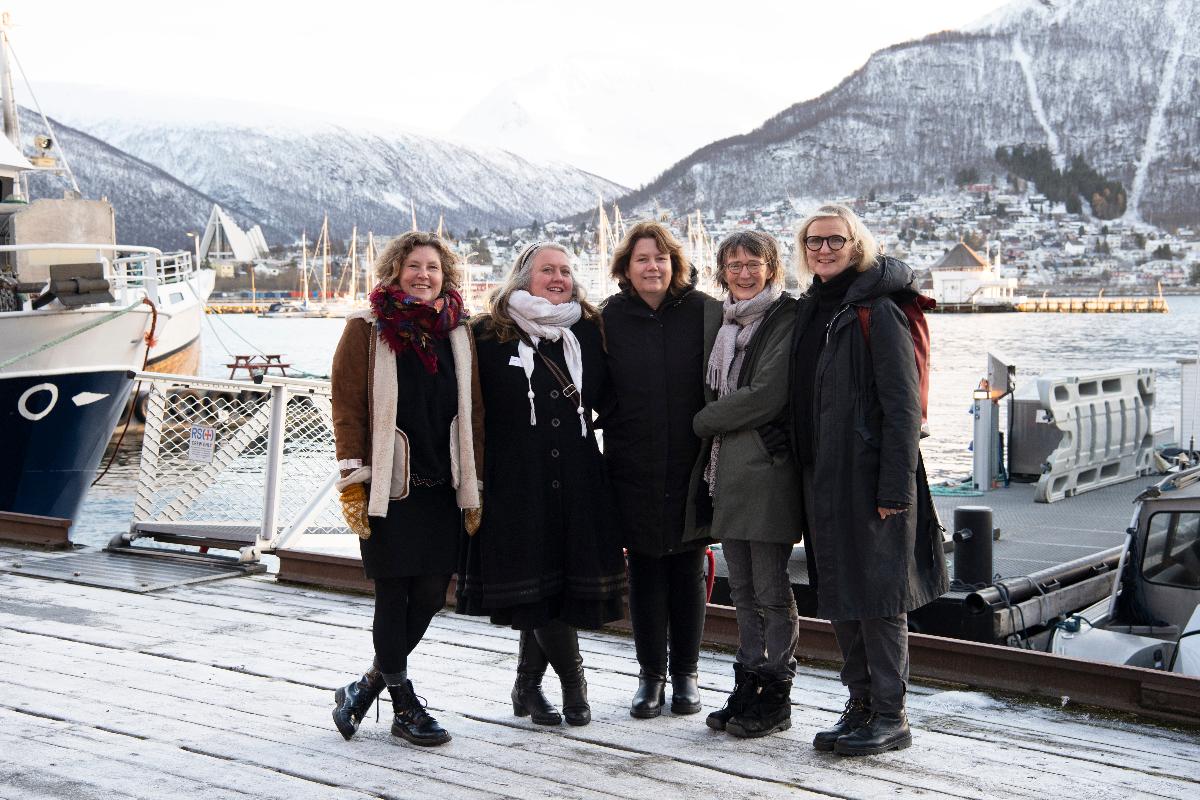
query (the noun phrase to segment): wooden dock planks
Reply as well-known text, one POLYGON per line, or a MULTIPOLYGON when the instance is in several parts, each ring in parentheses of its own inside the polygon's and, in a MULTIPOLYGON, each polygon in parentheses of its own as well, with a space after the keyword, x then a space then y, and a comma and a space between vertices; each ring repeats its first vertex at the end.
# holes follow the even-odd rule
MULTIPOLYGON (((1194 797, 1200 788, 1200 732, 1088 716, 971 693, 914 686, 909 700, 916 742, 909 751, 853 761, 811 750, 814 732, 835 719, 845 696, 834 671, 803 665, 793 691, 793 729, 782 735, 742 742, 704 728, 702 715, 633 721, 626 709, 637 671, 628 638, 588 632, 581 637, 596 722, 584 728, 537 728, 512 716, 508 695, 515 666, 516 632, 443 612, 435 621, 409 667, 418 691, 456 738, 449 745, 424 751, 391 738, 385 704, 379 725, 371 714, 354 742, 344 743, 330 725, 331 689, 347 681, 370 660, 370 598, 283 586, 261 577, 140 595, 3 574, 0 584, 0 797, 231 797, 456 797, 777 797, 816 796, 1031 797, 1060 796, 1194 797)), ((707 651, 700 662, 705 711, 719 706, 731 680, 731 656, 707 651)), ((551 675, 548 694, 558 697, 551 675)))

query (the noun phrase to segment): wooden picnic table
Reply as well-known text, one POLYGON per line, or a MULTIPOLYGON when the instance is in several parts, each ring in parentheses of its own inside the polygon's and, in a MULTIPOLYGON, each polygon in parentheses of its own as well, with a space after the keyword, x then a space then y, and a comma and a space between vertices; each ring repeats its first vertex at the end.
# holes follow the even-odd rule
POLYGON ((245 370, 251 378, 257 374, 270 374, 270 370, 278 370, 279 376, 287 376, 287 371, 292 365, 288 363, 282 362, 283 354, 253 354, 251 355, 233 355, 234 362, 224 365, 230 369, 230 379, 235 379, 239 371, 245 370))

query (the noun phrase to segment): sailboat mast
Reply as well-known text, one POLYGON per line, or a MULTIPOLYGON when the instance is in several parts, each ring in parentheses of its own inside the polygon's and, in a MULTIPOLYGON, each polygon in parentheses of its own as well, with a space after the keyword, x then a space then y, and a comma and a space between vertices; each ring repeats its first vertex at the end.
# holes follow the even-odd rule
POLYGON ((369 230, 366 257, 366 264, 364 268, 364 282, 363 287, 365 296, 369 297, 372 286, 372 272, 376 257, 376 253, 373 238, 373 233, 369 230))
POLYGON ((307 256, 307 250, 306 231, 302 231, 302 260, 301 271, 302 293, 302 305, 307 308, 309 296, 307 256))
POLYGON ((328 300, 328 291, 327 286, 329 275, 329 249, 328 216, 326 212, 324 219, 322 229, 323 248, 322 253, 322 269, 321 292, 321 299, 322 305, 326 304, 328 300))
POLYGON ((414 232, 418 231, 416 215, 415 214, 415 205, 414 201, 410 198, 411 226, 411 230, 414 232))
POLYGON ((352 226, 352 235, 349 250, 349 260, 350 276, 348 284, 348 296, 352 302, 357 300, 357 225, 352 226))

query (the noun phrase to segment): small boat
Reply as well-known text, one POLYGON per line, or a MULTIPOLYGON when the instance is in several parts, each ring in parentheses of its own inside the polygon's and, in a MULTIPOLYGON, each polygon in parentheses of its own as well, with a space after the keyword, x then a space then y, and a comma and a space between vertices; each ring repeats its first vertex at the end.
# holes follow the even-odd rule
POLYGON ((1200 466, 1171 475, 1139 494, 1111 596, 1058 624, 1050 642, 1051 652, 1072 657, 1200 676, 1200 466))

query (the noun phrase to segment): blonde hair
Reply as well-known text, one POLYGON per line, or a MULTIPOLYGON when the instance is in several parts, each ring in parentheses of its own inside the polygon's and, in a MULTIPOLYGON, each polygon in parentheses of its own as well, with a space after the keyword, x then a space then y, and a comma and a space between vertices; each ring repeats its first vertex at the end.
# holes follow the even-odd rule
POLYGON ((766 284, 782 285, 786 277, 781 261, 778 244, 773 236, 753 230, 746 230, 733 233, 721 241, 716 254, 716 261, 719 268, 715 279, 721 288, 728 292, 729 287, 725 272, 725 260, 740 248, 753 256, 762 259, 769 269, 766 284))
POLYGON ((488 301, 488 312, 486 317, 488 332, 500 342, 506 342, 520 338, 519 329, 508 312, 508 301, 513 292, 520 290, 528 291, 531 284, 534 257, 537 252, 545 250, 555 250, 567 256, 572 280, 572 299, 580 304, 584 318, 591 320, 600 326, 600 312, 586 300, 585 291, 576 279, 575 272, 569 261, 572 254, 560 243, 549 241, 540 241, 527 246, 517 257, 504 283, 490 294, 488 301))
POLYGON ((399 277, 405 260, 416 248, 424 246, 432 247, 438 254, 443 276, 443 289, 459 289, 461 285, 461 273, 457 254, 436 233, 411 231, 392 239, 379 254, 373 266, 373 270, 378 283, 389 284, 399 277))
POLYGON ((672 272, 668 289, 672 293, 677 293, 689 284, 691 279, 691 265, 683 251, 681 243, 665 225, 656 221, 641 221, 631 227, 613 255, 610 268, 610 274, 622 291, 630 291, 629 268, 633 250, 639 241, 646 238, 654 240, 659 252, 669 254, 672 272))
POLYGON ((877 241, 853 210, 842 204, 826 204, 821 206, 801 223, 797 230, 795 242, 797 275, 802 288, 811 284, 813 277, 807 265, 807 249, 804 242, 811 224, 818 219, 839 218, 844 221, 849 232, 849 242, 853 248, 850 264, 856 271, 863 272, 870 268, 881 253, 881 249, 877 241))

